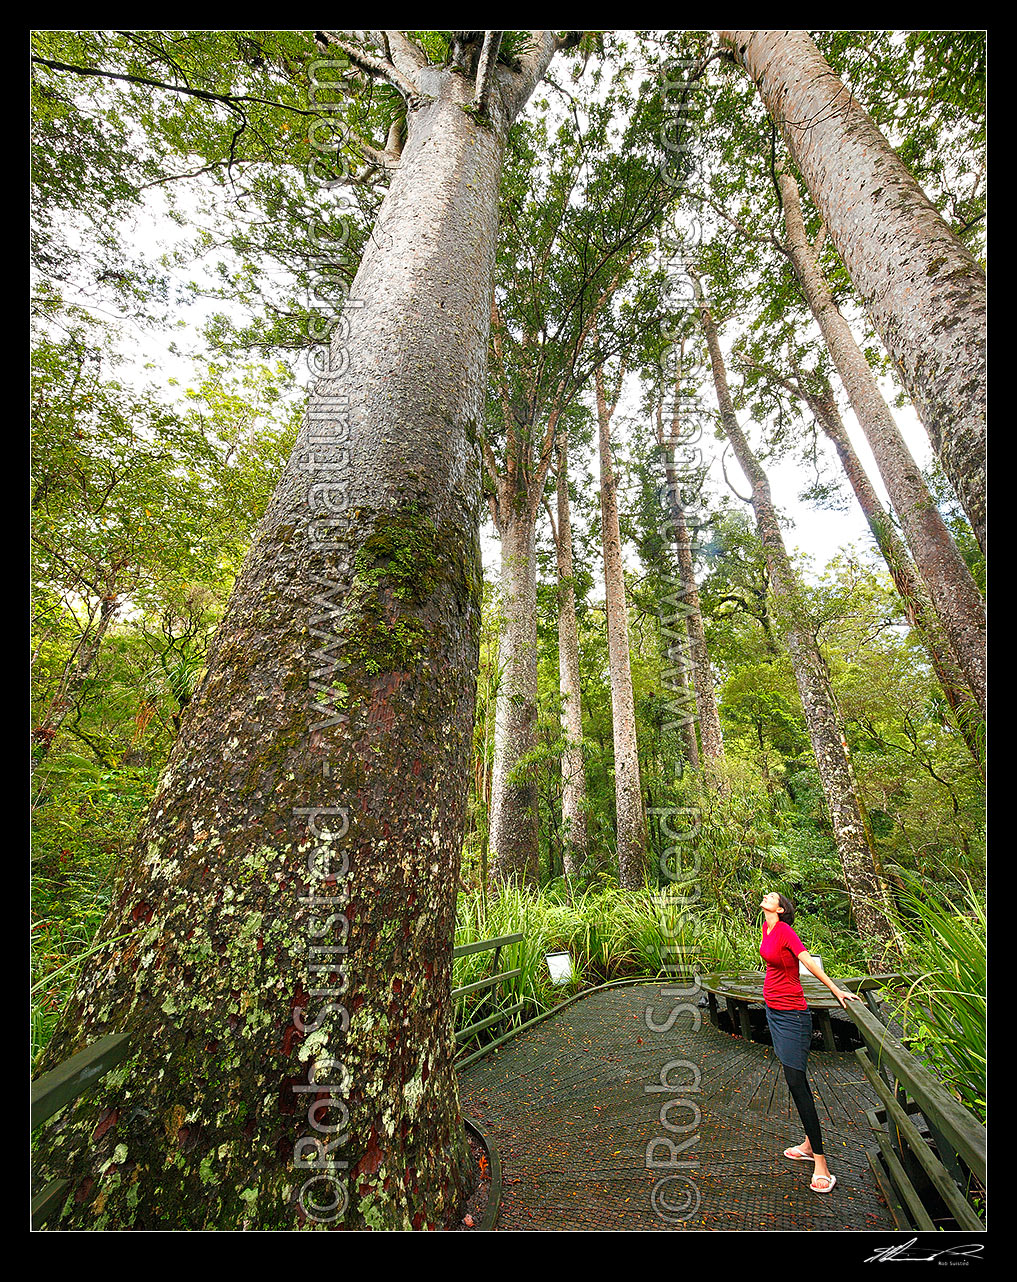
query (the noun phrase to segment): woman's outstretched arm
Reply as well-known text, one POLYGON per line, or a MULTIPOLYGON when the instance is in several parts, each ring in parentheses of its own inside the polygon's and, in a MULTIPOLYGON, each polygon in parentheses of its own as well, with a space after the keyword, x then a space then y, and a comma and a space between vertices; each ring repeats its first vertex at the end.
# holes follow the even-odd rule
POLYGON ((860 1000, 857 994, 839 988, 826 974, 818 958, 812 957, 807 950, 803 950, 798 956, 798 960, 818 979, 827 986, 843 1008, 847 1000, 860 1000))

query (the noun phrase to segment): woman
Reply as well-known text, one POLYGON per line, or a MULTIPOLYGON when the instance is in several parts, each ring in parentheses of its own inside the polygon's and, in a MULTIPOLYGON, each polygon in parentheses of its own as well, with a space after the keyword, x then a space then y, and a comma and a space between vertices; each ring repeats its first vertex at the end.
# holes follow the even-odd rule
POLYGON ((841 990, 826 976, 818 959, 812 958, 792 928, 794 909, 790 901, 775 891, 763 896, 761 902, 764 918, 760 953, 766 965, 763 993, 774 1050, 783 1067, 786 1080, 806 1132, 806 1138, 802 1143, 784 1151, 784 1156, 792 1160, 814 1161, 815 1166, 810 1188, 817 1193, 830 1193, 837 1178, 830 1173, 824 1154, 819 1120, 806 1072, 808 1050, 811 1042, 812 1019, 799 977, 799 962, 828 987, 843 1007, 847 1000, 859 1000, 856 994, 841 990))

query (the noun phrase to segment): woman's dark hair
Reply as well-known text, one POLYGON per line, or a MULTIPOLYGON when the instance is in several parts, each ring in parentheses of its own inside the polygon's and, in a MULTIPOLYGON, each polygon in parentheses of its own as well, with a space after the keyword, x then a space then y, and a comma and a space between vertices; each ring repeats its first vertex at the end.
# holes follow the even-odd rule
POLYGON ((793 905, 790 900, 778 892, 778 898, 782 911, 780 919, 789 925, 793 924, 795 917, 795 910, 793 905))

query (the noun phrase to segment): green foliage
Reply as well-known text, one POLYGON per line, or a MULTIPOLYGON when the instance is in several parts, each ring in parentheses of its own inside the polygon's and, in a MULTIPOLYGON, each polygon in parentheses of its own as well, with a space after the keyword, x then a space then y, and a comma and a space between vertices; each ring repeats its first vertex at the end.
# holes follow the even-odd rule
POLYGON ((986 1027, 987 991, 986 904, 969 881, 953 885, 950 897, 930 893, 927 883, 915 876, 907 878, 899 902, 911 922, 909 968, 920 972, 896 1013, 902 1023, 912 1051, 927 1062, 941 1080, 947 1083, 966 1107, 984 1123, 986 1114, 986 1027))
POLYGON ((78 965, 86 958, 97 930, 109 906, 115 870, 126 854, 156 785, 157 770, 124 765, 106 769, 86 757, 67 751, 54 753, 37 776, 33 810, 34 830, 32 853, 32 958, 31 1053, 33 1062, 46 1043, 70 993, 78 965))
MULTIPOLYGON (((460 893, 457 904, 456 947, 521 932, 525 940, 502 948, 497 973, 520 969, 522 973, 488 989, 458 999, 454 1023, 458 1029, 522 1002, 523 1008, 495 1026, 472 1035, 478 1045, 541 1014, 586 987, 625 978, 675 976, 675 964, 687 976, 713 968, 758 969, 760 933, 759 899, 766 889, 788 890, 785 880, 759 880, 751 915, 736 916, 708 901, 691 907, 665 889, 623 892, 611 875, 601 874, 581 890, 560 877, 537 891, 509 885, 486 897, 479 889, 460 893), (553 985, 545 959, 548 952, 568 952, 574 977, 568 986, 553 985)), ((828 972, 857 972, 860 956, 849 932, 839 933, 807 916, 795 924, 812 951, 822 954, 828 972)), ((492 975, 493 952, 480 952, 455 960, 452 986, 462 987, 492 975)))
MULTIPOLYGON (((500 887, 497 896, 483 897, 477 891, 460 895, 457 908, 456 946, 513 933, 524 933, 525 941, 502 949, 500 970, 522 968, 523 974, 506 982, 502 997, 470 995, 460 1000, 456 1020, 458 1028, 494 1012, 496 999, 503 1008, 522 1000, 526 1006, 514 1019, 518 1024, 552 1007, 561 997, 564 990, 552 984, 544 959, 549 951, 569 951, 575 978, 565 996, 581 987, 624 977, 661 974, 671 955, 665 949, 673 941, 675 913, 657 893, 620 891, 611 877, 603 875, 584 891, 573 889, 561 878, 538 893, 512 886, 500 887)), ((455 961, 454 986, 469 984, 489 972, 491 956, 480 952, 455 961)))
POLYGON ((61 341, 40 335, 33 354, 32 417, 33 597, 32 601, 34 766, 32 782, 33 1058, 46 1042, 108 905, 112 882, 144 815, 161 766, 203 670, 205 653, 236 574, 295 436, 300 405, 286 371, 260 366, 241 367, 229 375, 211 363, 179 400, 130 378, 108 338, 81 317, 61 341))
POLYGON ((323 185, 365 170, 354 136, 382 147, 399 94, 387 85, 368 95, 333 53, 333 68, 321 70, 321 52, 310 31, 34 31, 33 36, 33 259, 38 275, 35 287, 38 310, 59 310, 63 297, 82 296, 105 313, 123 312, 142 324, 168 325, 188 299, 211 298, 227 305, 207 323, 206 336, 223 351, 259 349, 265 355, 322 341, 311 332, 324 301, 332 319, 352 278, 382 195, 373 181, 348 184, 341 201, 322 197, 323 185), (169 247, 126 251, 141 239, 125 232, 123 220, 160 209, 163 227, 173 238, 169 247))

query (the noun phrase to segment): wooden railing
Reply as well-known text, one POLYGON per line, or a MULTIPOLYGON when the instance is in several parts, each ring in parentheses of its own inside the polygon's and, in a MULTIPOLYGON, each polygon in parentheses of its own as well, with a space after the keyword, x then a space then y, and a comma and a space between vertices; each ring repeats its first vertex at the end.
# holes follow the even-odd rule
MULTIPOLYGON (((30 1127, 33 1131, 66 1105, 97 1083, 100 1079, 130 1055, 132 1051, 129 1035, 117 1034, 103 1037, 32 1082, 30 1127)), ((31 1204, 31 1221, 33 1229, 40 1227, 62 1203, 68 1187, 67 1179, 54 1179, 33 1197, 31 1204)))
POLYGON ((918 976, 914 973, 882 973, 850 978, 838 982, 842 988, 856 993, 860 993, 874 1016, 879 1016, 878 1005, 875 999, 875 991, 885 986, 901 984, 909 980, 915 980, 918 976))
MULTIPOLYGON (((522 973, 522 968, 497 973, 502 948, 522 941, 525 935, 518 933, 497 938, 459 946, 453 949, 453 959, 485 951, 495 951, 492 966, 494 973, 484 979, 452 990, 451 997, 455 1000, 468 994, 486 989, 493 989, 497 985, 522 973)), ((497 1011, 486 1018, 475 1021, 455 1034, 456 1042, 463 1042, 478 1032, 510 1018, 524 1007, 521 1000, 511 1006, 497 1011)), ((459 1061, 461 1066, 469 1061, 459 1061)))
POLYGON ((881 1099, 884 1107, 868 1111, 868 1118, 879 1147, 868 1150, 869 1163, 900 1229, 984 1229, 984 1193, 986 1177, 986 1135, 985 1128, 901 1042, 897 1039, 871 1010, 851 1002, 847 1007, 866 1044, 855 1052, 865 1075, 881 1099))

